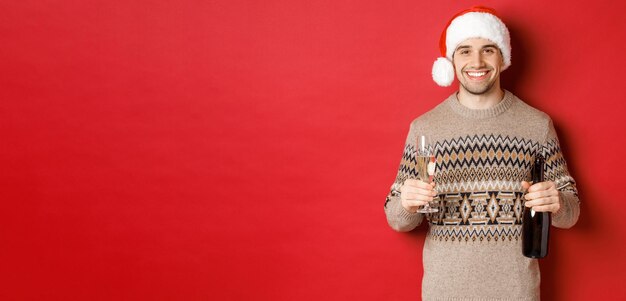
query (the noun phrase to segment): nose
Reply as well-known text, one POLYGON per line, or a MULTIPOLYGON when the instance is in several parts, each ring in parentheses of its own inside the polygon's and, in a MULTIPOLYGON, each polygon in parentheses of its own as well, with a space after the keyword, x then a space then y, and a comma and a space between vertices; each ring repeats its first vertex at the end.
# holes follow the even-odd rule
POLYGON ((473 68, 480 68, 484 67, 484 63, 481 51, 475 51, 477 52, 473 52, 471 56, 470 66, 473 68))

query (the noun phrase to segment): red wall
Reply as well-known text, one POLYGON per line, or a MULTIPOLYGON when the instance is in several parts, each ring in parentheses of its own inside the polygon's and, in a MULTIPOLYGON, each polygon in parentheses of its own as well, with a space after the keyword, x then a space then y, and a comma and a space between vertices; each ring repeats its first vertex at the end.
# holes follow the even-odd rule
MULTIPOLYGON (((429 76, 441 29, 452 14, 475 3, 466 1, 86 1, 0 1, 0 300, 416 300, 420 296, 421 256, 425 227, 410 233, 395 233, 387 226, 383 211, 384 199, 395 176, 409 122, 456 90, 437 87, 429 76)), ((513 34, 513 66, 504 73, 504 86, 553 117, 583 202, 580 221, 573 229, 553 231, 550 257, 541 263, 544 300, 624 300, 626 220, 623 213, 625 104, 624 90, 624 1, 561 2, 533 0, 527 1, 483 1, 498 10, 513 34)))

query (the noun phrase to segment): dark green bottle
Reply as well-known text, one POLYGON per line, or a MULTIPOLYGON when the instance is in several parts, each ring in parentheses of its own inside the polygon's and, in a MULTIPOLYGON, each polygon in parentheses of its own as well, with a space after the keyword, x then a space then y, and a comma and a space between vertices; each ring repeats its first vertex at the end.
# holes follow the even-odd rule
MULTIPOLYGON (((523 226, 522 237, 523 255, 530 258, 542 258, 548 255, 549 236, 551 223, 551 216, 549 212, 536 212, 530 208, 524 207, 522 226, 523 226)), ((532 183, 544 182, 544 165, 545 161, 542 155, 537 154, 532 169, 532 183)))

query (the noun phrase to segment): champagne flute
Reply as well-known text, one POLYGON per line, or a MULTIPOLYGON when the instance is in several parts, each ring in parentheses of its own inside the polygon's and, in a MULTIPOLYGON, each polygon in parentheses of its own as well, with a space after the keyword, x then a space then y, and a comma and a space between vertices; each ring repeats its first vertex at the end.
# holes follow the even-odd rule
MULTIPOLYGON (((417 165, 416 163, 417 172, 419 180, 427 183, 431 183, 435 168, 435 161, 434 152, 431 140, 429 136, 425 135, 418 135, 416 143, 416 157, 417 165)), ((422 213, 432 213, 440 211, 436 208, 432 208, 428 202, 425 206, 417 210, 417 212, 422 213)), ((434 204, 431 205, 435 206, 434 204)))

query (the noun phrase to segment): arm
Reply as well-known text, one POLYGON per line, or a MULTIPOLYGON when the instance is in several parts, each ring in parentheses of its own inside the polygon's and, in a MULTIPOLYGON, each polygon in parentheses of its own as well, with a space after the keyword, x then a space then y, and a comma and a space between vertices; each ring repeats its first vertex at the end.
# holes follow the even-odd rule
POLYGON ((546 159, 545 166, 545 182, 535 184, 529 187, 528 183, 523 183, 524 188, 528 189, 526 206, 531 207, 539 212, 544 211, 552 212, 552 225, 559 228, 570 228, 577 222, 580 212, 579 200, 574 179, 570 175, 557 138, 552 122, 550 120, 545 140, 541 147, 546 159))
POLYGON ((424 205, 433 198, 435 194, 433 190, 433 185, 416 180, 417 177, 414 139, 410 138, 416 136, 412 134, 414 129, 412 125, 405 143, 404 150, 396 178, 387 196, 384 208, 388 223, 394 230, 402 232, 410 231, 419 225, 423 219, 423 215, 415 212, 417 208, 424 205))

